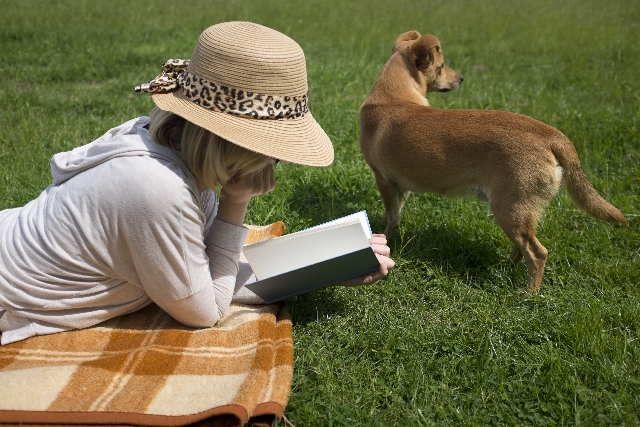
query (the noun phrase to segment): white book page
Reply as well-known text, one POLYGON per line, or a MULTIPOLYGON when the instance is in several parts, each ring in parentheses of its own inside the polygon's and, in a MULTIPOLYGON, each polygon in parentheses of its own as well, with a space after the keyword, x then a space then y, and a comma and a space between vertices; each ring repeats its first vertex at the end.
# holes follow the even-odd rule
POLYGON ((355 213, 315 226, 308 228, 297 233, 302 233, 307 232, 311 230, 316 230, 321 228, 338 224, 355 219, 359 220, 366 235, 368 239, 372 237, 372 233, 366 211, 362 211, 355 213))
POLYGON ((296 233, 251 245, 245 246, 243 252, 258 279, 261 280, 334 258, 369 247, 368 239, 362 227, 361 221, 355 217, 349 220, 329 224, 325 227, 304 230, 304 233, 296 233))

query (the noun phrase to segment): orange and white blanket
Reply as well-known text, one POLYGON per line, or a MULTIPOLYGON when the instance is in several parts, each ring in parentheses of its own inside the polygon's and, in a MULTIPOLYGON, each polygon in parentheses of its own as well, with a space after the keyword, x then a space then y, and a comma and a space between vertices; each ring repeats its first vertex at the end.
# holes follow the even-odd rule
MULTIPOLYGON (((259 306, 232 304, 227 313, 214 328, 194 329, 181 325, 154 304, 134 313, 109 320, 91 328, 35 337, 0 347, 0 425, 29 424, 68 425, 74 424, 176 426, 202 422, 207 425, 243 425, 247 423, 268 425, 283 416, 292 384, 293 360, 292 326, 289 313, 283 303, 259 306)), ((277 223, 267 227, 255 227, 246 242, 253 242, 284 233, 284 225, 277 223)))

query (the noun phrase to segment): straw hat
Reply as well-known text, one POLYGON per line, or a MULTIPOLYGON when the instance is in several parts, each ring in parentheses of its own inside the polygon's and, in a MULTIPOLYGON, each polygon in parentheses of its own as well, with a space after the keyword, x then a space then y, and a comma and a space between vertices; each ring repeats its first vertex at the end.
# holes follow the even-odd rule
POLYGON ((203 128, 208 130, 233 143, 248 149, 277 159, 310 166, 325 166, 332 163, 334 156, 331 141, 309 111, 307 103, 308 89, 304 52, 297 43, 283 34, 269 28, 251 22, 226 22, 209 27, 201 35, 190 60, 168 60, 163 67, 163 73, 150 82, 136 87, 136 92, 150 92, 153 100, 160 109, 172 112, 203 128))

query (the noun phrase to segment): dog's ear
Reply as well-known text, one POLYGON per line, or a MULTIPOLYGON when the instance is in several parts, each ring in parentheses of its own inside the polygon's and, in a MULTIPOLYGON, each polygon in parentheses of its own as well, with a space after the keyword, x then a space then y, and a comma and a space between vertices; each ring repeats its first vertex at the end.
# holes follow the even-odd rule
POLYGON ((395 41, 394 45, 392 49, 392 53, 394 53, 402 46, 406 44, 406 42, 407 42, 418 39, 422 35, 417 31, 413 30, 399 35, 395 41))
POLYGON ((417 67, 430 64, 434 61, 434 52, 441 52, 441 48, 439 40, 435 37, 431 35, 425 35, 414 41, 411 47, 412 52, 415 58, 415 63, 417 67))

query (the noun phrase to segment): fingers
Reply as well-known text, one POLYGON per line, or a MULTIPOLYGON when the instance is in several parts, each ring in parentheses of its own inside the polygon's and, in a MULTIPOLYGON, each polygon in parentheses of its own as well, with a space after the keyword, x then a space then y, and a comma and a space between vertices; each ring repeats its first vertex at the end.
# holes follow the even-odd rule
POLYGON ((368 285, 372 284, 376 282, 384 277, 380 272, 374 272, 361 277, 360 279, 361 281, 359 285, 368 285))
POLYGON ((369 273, 369 274, 353 278, 336 284, 338 286, 349 287, 353 287, 371 284, 378 280, 382 277, 379 272, 369 273))
POLYGON ((263 193, 260 194, 265 194, 271 191, 275 188, 276 183, 275 172, 273 162, 264 168, 262 172, 263 172, 263 193))
POLYGON ((385 245, 371 244, 372 249, 376 255, 382 255, 388 257, 390 254, 390 249, 389 247, 385 245))
POLYGON ((388 270, 392 269, 395 265, 395 261, 389 257, 384 255, 377 255, 378 259, 380 262, 385 264, 387 269, 388 270))
POLYGON ((386 245, 387 244, 387 240, 385 235, 383 234, 373 234, 371 238, 369 239, 369 243, 372 244, 386 245))
POLYGON ((386 276, 388 273, 388 268, 386 262, 381 258, 383 257, 379 255, 375 255, 378 257, 379 264, 379 268, 378 272, 383 276, 386 276))
POLYGON ((388 275, 389 270, 395 266, 395 262, 390 258, 386 256, 375 254, 380 264, 378 271, 377 271, 342 282, 341 282, 336 285, 347 287, 352 287, 372 284, 388 275))
POLYGON ((379 270, 378 270, 380 274, 384 277, 388 274, 389 270, 395 266, 395 262, 391 259, 386 256, 376 254, 377 257, 380 264, 379 270))
POLYGON ((251 181, 250 185, 251 189, 250 192, 254 195, 260 195, 265 194, 273 190, 276 182, 275 178, 274 165, 271 163, 266 166, 266 167, 254 174, 247 177, 251 181))
POLYGON ((387 240, 385 234, 374 234, 369 240, 372 249, 376 255, 381 255, 385 257, 390 260, 389 257, 390 253, 390 249, 387 245, 387 240))
POLYGON ((395 262, 392 259, 385 255, 381 255, 376 253, 376 257, 377 257, 380 265, 377 274, 378 275, 374 274, 374 281, 387 276, 390 269, 391 269, 395 266, 395 262))

